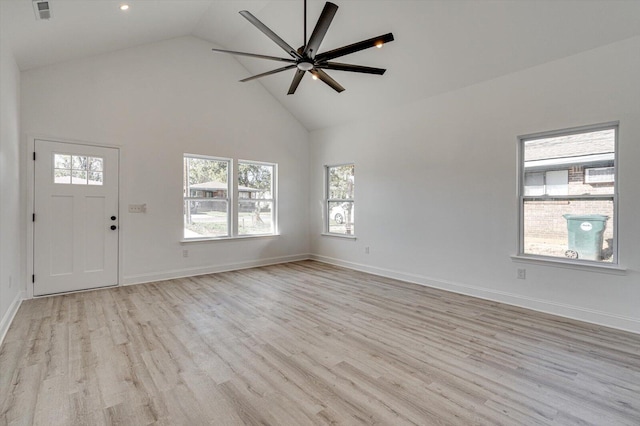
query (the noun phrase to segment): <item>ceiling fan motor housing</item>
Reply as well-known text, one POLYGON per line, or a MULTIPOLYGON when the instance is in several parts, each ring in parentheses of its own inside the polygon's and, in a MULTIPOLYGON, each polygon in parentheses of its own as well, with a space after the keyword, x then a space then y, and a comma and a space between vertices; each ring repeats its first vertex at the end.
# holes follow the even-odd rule
POLYGON ((297 63, 297 68, 302 71, 309 71, 313 69, 314 67, 314 63, 308 60, 303 60, 297 63))

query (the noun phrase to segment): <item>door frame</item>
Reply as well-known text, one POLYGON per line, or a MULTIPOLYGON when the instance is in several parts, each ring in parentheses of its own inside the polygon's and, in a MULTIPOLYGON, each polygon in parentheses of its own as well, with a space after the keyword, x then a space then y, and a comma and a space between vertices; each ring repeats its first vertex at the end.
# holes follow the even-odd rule
POLYGON ((35 226, 32 220, 32 216, 35 206, 35 165, 33 159, 33 154, 35 151, 35 141, 39 140, 88 146, 116 149, 118 157, 118 195, 117 199, 118 205, 119 228, 118 249, 118 260, 117 283, 115 287, 122 287, 123 277, 123 270, 122 266, 123 258, 123 230, 122 225, 124 224, 126 230, 126 222, 122 215, 123 210, 121 184, 124 180, 122 175, 123 171, 121 164, 123 157, 123 147, 118 145, 90 142, 65 138, 55 137, 37 134, 27 134, 26 152, 23 157, 26 162, 26 178, 27 190, 25 219, 26 221, 26 269, 25 277, 26 285, 26 299, 54 296, 64 294, 86 291, 92 291, 97 289, 80 290, 66 293, 57 293, 53 295, 34 296, 34 284, 30 278, 34 273, 34 264, 35 246, 34 242, 35 230, 35 226))

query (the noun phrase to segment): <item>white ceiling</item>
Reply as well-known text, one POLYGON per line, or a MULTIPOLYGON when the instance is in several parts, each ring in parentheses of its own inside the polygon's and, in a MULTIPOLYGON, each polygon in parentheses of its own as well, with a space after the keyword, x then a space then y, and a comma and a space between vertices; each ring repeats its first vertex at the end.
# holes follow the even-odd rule
MULTIPOLYGON (((338 59, 343 62, 388 68, 384 77, 335 71, 330 74, 348 90, 338 94, 321 82, 305 77, 294 96, 286 96, 294 71, 288 71, 246 83, 229 82, 229 84, 261 84, 309 130, 335 125, 366 115, 382 114, 389 107, 453 90, 640 34, 640 1, 530 0, 431 0, 333 0, 340 8, 319 51, 328 50, 392 31, 396 40, 381 49, 370 49, 338 59)), ((295 48, 301 45, 303 36, 303 0, 128 0, 131 7, 126 13, 117 7, 124 1, 104 0, 50 0, 53 18, 49 21, 36 21, 30 0, 0 0, 2 37, 8 38, 20 68, 24 70, 189 34, 204 39, 221 48, 285 57, 286 53, 238 14, 239 10, 247 9, 295 48)), ((238 79, 283 66, 279 62, 237 57, 248 71, 238 79)), ((312 30, 324 4, 323 0, 309 0, 308 33, 312 30)))

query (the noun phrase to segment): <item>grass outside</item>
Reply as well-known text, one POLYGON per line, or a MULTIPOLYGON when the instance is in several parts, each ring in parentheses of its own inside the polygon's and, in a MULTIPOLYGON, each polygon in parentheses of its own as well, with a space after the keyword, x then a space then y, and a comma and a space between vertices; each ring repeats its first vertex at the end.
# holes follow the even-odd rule
MULTIPOLYGON (((192 222, 184 225, 185 229, 197 234, 201 237, 216 237, 228 235, 227 213, 223 212, 212 211, 204 213, 192 214, 191 218, 192 222)), ((238 219, 238 231, 239 235, 250 235, 267 234, 272 233, 271 215, 270 212, 264 212, 259 215, 262 222, 258 221, 253 212, 240 212, 238 219)))
POLYGON ((354 235, 355 232, 353 223, 350 224, 349 228, 349 232, 347 232, 347 227, 346 223, 339 224, 335 222, 332 218, 329 222, 329 233, 341 234, 346 235, 354 235))
MULTIPOLYGON (((529 237, 525 236, 524 252, 528 254, 548 256, 557 257, 565 259, 567 258, 565 254, 568 249, 567 241, 564 239, 558 240, 529 237)), ((613 262, 613 252, 609 240, 605 240, 602 249, 603 262, 613 262)))

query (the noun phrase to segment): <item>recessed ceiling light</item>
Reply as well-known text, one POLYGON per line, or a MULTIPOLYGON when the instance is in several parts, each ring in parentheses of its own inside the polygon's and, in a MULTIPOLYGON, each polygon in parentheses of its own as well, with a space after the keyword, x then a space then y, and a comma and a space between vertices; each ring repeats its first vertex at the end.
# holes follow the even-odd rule
POLYGON ((125 11, 129 9, 129 5, 127 4, 123 4, 120 6, 120 10, 125 11))

